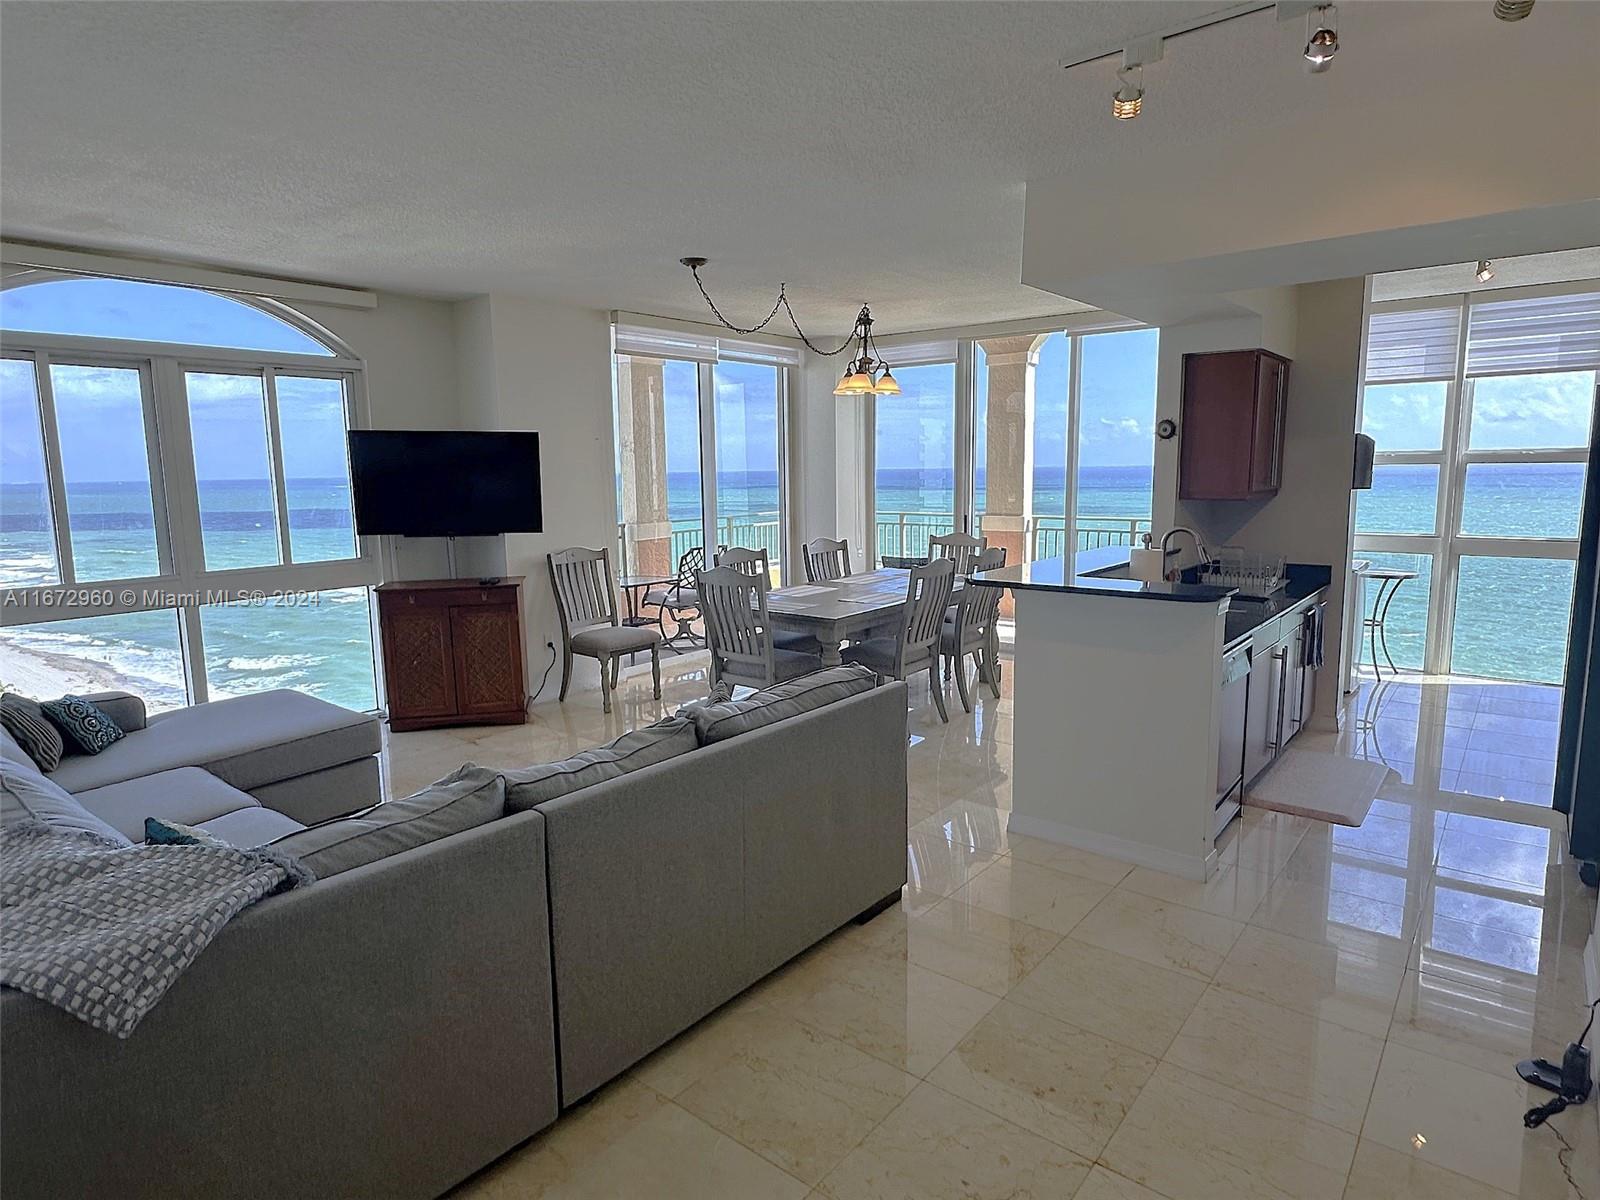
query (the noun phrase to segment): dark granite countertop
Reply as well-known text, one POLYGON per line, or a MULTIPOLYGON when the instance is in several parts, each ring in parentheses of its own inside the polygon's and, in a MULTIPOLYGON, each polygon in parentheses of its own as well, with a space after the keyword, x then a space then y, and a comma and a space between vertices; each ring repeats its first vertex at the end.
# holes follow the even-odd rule
POLYGON ((1114 595, 1137 599, 1216 604, 1235 594, 1236 589, 1191 583, 1147 583, 1126 577, 1107 577, 1101 573, 1127 567, 1129 559, 1129 546, 1109 546, 1078 552, 1069 563, 1065 557, 1049 558, 971 575, 969 582, 976 585, 1090 595, 1114 595))

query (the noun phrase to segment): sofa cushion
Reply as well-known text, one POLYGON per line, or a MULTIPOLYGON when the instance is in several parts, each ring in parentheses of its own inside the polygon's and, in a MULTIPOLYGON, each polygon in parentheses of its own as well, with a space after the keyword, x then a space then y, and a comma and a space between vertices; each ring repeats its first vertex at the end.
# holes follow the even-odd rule
POLYGON ((4 758, 0 763, 0 823, 6 824, 31 818, 57 829, 74 830, 94 833, 121 845, 131 845, 131 840, 90 812, 75 798, 31 765, 4 758))
POLYGON ((199 823, 196 827, 227 845, 242 849, 251 849, 306 829, 305 825, 275 810, 257 805, 239 809, 199 823))
POLYGON ((38 766, 4 727, 0 725, 0 758, 12 762, 38 769, 38 766))
POLYGON ((561 796, 694 750, 698 744, 692 722, 675 715, 626 734, 607 745, 584 751, 563 760, 505 771, 507 812, 520 812, 561 796))
POLYGON ((381 746, 381 724, 370 714, 358 713, 294 691, 276 690, 201 704, 151 717, 147 729, 132 733, 96 756, 68 756, 55 775, 57 782, 73 793, 184 766, 199 766, 244 791, 378 753, 381 746))
POLYGON ((227 813, 259 805, 254 798, 197 767, 183 767, 76 793, 76 798, 87 810, 134 842, 143 840, 145 818, 152 817, 187 825, 198 825, 227 813))
POLYGON ((7 693, 0 697, 0 727, 4 728, 8 740, 7 751, 13 746, 43 772, 48 773, 58 766, 64 751, 62 734, 43 712, 38 702, 14 693, 7 693))
POLYGON ((410 796, 383 802, 360 814, 328 821, 278 838, 271 843, 274 849, 297 859, 319 879, 334 875, 478 826, 502 816, 505 810, 505 783, 498 772, 468 764, 451 775, 410 796))
POLYGON ((847 665, 820 670, 757 692, 747 698, 686 706, 681 712, 692 721, 700 744, 706 745, 810 711, 846 697, 870 690, 876 685, 873 672, 860 667, 847 665))
POLYGON ((59 699, 45 702, 40 705, 40 711, 61 731, 67 749, 95 756, 124 737, 125 733, 108 714, 82 696, 67 694, 59 699))

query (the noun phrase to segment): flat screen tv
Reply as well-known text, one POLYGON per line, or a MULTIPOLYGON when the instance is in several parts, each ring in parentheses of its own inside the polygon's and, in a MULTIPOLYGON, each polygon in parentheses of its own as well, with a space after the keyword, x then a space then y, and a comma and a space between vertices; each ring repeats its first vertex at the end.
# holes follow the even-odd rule
POLYGON ((361 535, 470 536, 542 531, 539 436, 536 432, 488 432, 355 430, 348 433, 356 527, 361 535))

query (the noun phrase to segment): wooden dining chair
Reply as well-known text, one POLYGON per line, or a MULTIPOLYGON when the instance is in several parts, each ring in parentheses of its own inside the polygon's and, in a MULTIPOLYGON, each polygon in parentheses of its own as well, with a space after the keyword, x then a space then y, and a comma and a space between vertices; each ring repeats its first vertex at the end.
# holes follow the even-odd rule
MULTIPOLYGON (((726 547, 719 550, 715 557, 715 567, 727 567, 754 576, 759 576, 771 581, 772 577, 769 556, 766 550, 741 547, 726 547)), ((773 637, 775 648, 809 654, 820 654, 821 646, 815 637, 802 632, 773 629, 773 637)))
POLYGON ((852 575, 848 541, 818 538, 804 544, 803 550, 804 563, 808 582, 829 581, 852 575))
POLYGON ((617 686, 621 656, 648 649, 651 657, 655 699, 661 697, 661 683, 659 653, 662 637, 654 628, 620 625, 617 610, 617 595, 607 549, 573 548, 546 555, 560 620, 563 645, 563 670, 559 700, 564 701, 569 688, 574 654, 595 658, 599 661, 604 712, 612 712, 611 694, 617 686))
MULTIPOLYGON (((960 697, 966 712, 973 712, 966 674, 965 657, 972 654, 980 681, 989 685, 996 699, 1000 698, 996 628, 1002 589, 990 587, 974 586, 969 583, 945 615, 941 632, 941 652, 944 658, 946 678, 954 672, 960 697)), ((1004 566, 1006 554, 1003 546, 984 549, 973 564, 973 572, 996 570, 1004 566)))
POLYGON ((906 601, 898 636, 869 638, 844 649, 843 660, 869 667, 880 679, 886 677, 904 680, 917 671, 926 669, 934 700, 942 720, 949 723, 939 670, 940 638, 945 611, 949 605, 955 577, 955 563, 942 557, 910 569, 906 601))
POLYGON ((775 645, 767 600, 770 583, 768 574, 754 574, 729 566, 721 566, 699 573, 696 582, 706 626, 711 666, 710 681, 712 688, 723 682, 761 688, 821 669, 820 656, 781 649, 775 645))
POLYGON ((987 540, 967 533, 954 532, 947 535, 937 535, 929 538, 930 554, 954 560, 957 575, 967 576, 975 569, 973 565, 977 558, 987 547, 987 540))

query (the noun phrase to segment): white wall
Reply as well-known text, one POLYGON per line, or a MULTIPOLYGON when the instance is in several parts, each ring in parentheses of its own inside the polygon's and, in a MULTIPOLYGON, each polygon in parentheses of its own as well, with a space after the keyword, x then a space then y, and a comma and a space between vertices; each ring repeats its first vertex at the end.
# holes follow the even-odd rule
MULTIPOLYGON (((574 546, 611 547, 616 538, 609 315, 602 311, 570 307, 517 296, 495 294, 455 304, 454 324, 461 359, 452 382, 459 390, 464 426, 480 429, 529 430, 540 432, 544 533, 507 535, 502 539, 476 539, 461 571, 524 576, 523 601, 525 661, 532 686, 536 687, 551 657, 546 643, 560 644, 559 620, 549 580, 545 554, 574 546)), ((598 687, 595 660, 577 659, 573 686, 598 687)), ((559 686, 558 665, 544 694, 551 697, 559 686)))

